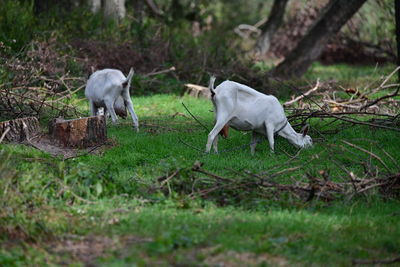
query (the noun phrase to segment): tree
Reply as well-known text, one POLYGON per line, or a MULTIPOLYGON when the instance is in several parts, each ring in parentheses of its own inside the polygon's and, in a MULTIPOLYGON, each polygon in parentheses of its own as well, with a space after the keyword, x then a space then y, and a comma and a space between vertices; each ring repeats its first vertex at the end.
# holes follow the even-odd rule
POLYGON ((295 48, 288 54, 284 61, 271 71, 271 75, 278 77, 286 79, 286 78, 299 77, 306 72, 309 67, 321 54, 326 44, 332 36, 339 32, 341 28, 359 9, 367 0, 330 0, 330 2, 324 7, 319 16, 311 27, 295 48))
MULTIPOLYGON (((396 33, 397 51, 397 66, 400 66, 400 0, 395 0, 395 11, 396 29, 396 33)), ((398 73, 398 80, 400 84, 400 70, 398 73)))
POLYGON ((125 17, 126 13, 125 4, 125 0, 88 0, 90 6, 93 13, 99 12, 103 7, 104 15, 107 19, 110 19, 116 21, 125 17))
POLYGON ((258 39, 254 49, 254 52, 257 57, 265 55, 268 51, 270 47, 272 38, 274 34, 282 24, 284 16, 286 6, 289 0, 274 0, 274 2, 267 21, 261 28, 262 33, 258 39))
POLYGON ((92 12, 95 13, 99 12, 101 8, 101 0, 88 0, 88 2, 92 12))

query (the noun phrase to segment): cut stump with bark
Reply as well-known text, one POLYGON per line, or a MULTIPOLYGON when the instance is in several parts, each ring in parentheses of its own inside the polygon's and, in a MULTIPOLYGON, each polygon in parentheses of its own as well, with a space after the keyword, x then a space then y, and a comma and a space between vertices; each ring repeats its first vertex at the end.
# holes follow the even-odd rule
POLYGON ((54 119, 49 125, 49 134, 50 138, 54 138, 54 141, 65 147, 71 147, 84 148, 97 145, 104 143, 107 139, 106 125, 106 121, 104 116, 91 116, 93 117, 88 117, 70 120, 58 119, 54 119))
POLYGON ((209 88, 202 86, 194 84, 185 84, 185 87, 187 87, 186 93, 191 96, 195 97, 196 98, 200 98, 211 99, 211 93, 209 89, 209 88))
POLYGON ((15 142, 19 143, 28 140, 28 141, 39 133, 40 133, 40 127, 38 119, 35 117, 24 117, 26 118, 21 118, 13 120, 6 121, 0 122, 0 144, 4 140, 11 142, 15 142))

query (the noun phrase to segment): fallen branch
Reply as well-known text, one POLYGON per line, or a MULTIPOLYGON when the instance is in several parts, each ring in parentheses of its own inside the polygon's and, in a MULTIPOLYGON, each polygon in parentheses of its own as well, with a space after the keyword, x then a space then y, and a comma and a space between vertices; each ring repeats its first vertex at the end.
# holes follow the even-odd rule
POLYGON ((391 94, 383 96, 361 107, 360 110, 362 110, 367 108, 376 104, 384 99, 394 97, 398 95, 399 94, 400 86, 398 86, 396 90, 391 94))
POLYGON ((171 67, 167 69, 153 72, 142 75, 144 77, 148 77, 161 74, 172 72, 176 70, 177 69, 173 66, 174 67, 171 67))
POLYGON ((386 164, 382 161, 382 159, 373 153, 360 147, 353 144, 344 140, 342 140, 342 142, 350 146, 359 150, 368 154, 379 161, 390 173, 390 170, 386 164))
POLYGON ((179 173, 181 169, 177 169, 176 171, 169 176, 164 180, 163 179, 160 185, 160 187, 162 187, 167 183, 174 177, 178 174, 179 174, 179 173))
POLYGON ((0 145, 7 134, 10 130, 10 127, 7 127, 6 130, 5 130, 0 138, 0 145))
POLYGON ((182 103, 182 104, 186 110, 192 117, 195 121, 199 123, 207 132, 210 132, 210 130, 202 123, 194 116, 183 102, 182 103))
POLYGON ((302 94, 294 99, 286 102, 285 101, 284 106, 289 106, 298 101, 309 95, 313 92, 314 92, 319 89, 320 81, 318 77, 315 87, 311 89, 303 94, 302 94))
POLYGON ((201 168, 202 164, 198 161, 196 161, 192 168, 193 171, 202 173, 212 177, 221 181, 228 182, 232 182, 231 179, 224 178, 215 174, 212 173, 204 170, 201 168))

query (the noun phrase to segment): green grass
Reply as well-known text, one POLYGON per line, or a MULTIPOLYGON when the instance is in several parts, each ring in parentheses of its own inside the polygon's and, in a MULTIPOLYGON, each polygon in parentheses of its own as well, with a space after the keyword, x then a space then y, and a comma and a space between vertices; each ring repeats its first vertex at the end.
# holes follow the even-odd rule
MULTIPOLYGON (((281 137, 276 139, 276 153, 270 153, 266 142, 258 145, 255 156, 251 156, 248 146, 236 150, 207 155, 183 144, 181 140, 204 151, 208 133, 188 115, 181 103, 182 102, 211 130, 213 123, 212 106, 209 101, 171 95, 157 95, 149 97, 133 97, 134 105, 141 124, 139 134, 133 131, 130 119, 120 120, 118 125, 108 125, 108 134, 115 144, 100 155, 84 155, 64 162, 32 148, 20 145, 0 145, 2 160, 0 166, 0 205, 0 265, 10 266, 94 263, 105 266, 144 265, 194 265, 238 262, 242 265, 276 264, 321 265, 350 265, 353 259, 383 259, 398 256, 400 245, 399 200, 383 200, 378 193, 356 197, 350 200, 343 198, 327 203, 321 201, 305 202, 286 195, 278 199, 262 199, 247 193, 248 199, 234 199, 227 193, 226 207, 213 200, 191 199, 182 191, 178 191, 178 184, 188 182, 193 176, 202 177, 189 171, 196 160, 202 161, 204 169, 235 180, 239 176, 232 171, 260 173, 286 162, 298 151, 281 137), (170 174, 179 168, 183 170, 168 194, 148 190, 160 176, 170 174), (82 238, 88 242, 93 238, 99 238, 96 246, 85 246, 93 257, 89 258, 72 249, 82 238), (69 240, 68 246, 63 240, 69 240)), ((392 131, 372 130, 363 126, 344 128, 336 134, 323 134, 324 140, 319 133, 329 121, 311 120, 311 134, 315 141, 315 146, 301 152, 291 165, 278 167, 276 171, 295 165, 303 166, 299 170, 280 176, 277 181, 290 184, 295 180, 306 180, 306 173, 318 176, 320 170, 328 171, 331 180, 343 181, 348 175, 333 162, 339 163, 360 178, 364 172, 362 162, 367 162, 379 169, 379 174, 388 172, 381 163, 367 154, 347 146, 341 140, 346 140, 378 155, 393 173, 399 171, 396 166, 400 160, 397 141, 400 135, 392 131), (394 160, 387 159, 385 152, 390 154, 394 160)), ((250 143, 250 135, 231 130, 230 138, 219 142, 220 152, 250 143)), ((342 127, 337 123, 327 128, 342 127)), ((81 106, 82 110, 87 111, 87 106, 81 106)))

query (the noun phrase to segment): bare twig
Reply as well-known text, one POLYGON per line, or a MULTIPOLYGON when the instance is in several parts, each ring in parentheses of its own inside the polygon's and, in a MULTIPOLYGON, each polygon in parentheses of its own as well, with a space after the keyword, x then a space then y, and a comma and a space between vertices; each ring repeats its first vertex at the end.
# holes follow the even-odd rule
POLYGON ((232 182, 232 180, 230 179, 224 178, 222 177, 207 171, 202 169, 201 166, 202 164, 198 161, 196 161, 192 168, 193 171, 202 173, 219 180, 221 181, 228 182, 232 182))
POLYGON ((382 160, 382 159, 373 153, 360 147, 356 145, 351 143, 344 140, 342 140, 342 142, 350 146, 359 150, 368 154, 379 161, 389 172, 391 171, 388 167, 382 160))
POLYGON ((174 67, 171 67, 167 69, 153 72, 142 75, 144 77, 148 77, 161 74, 172 72, 176 70, 177 69, 173 66, 174 67))
MULTIPOLYGON (((375 100, 370 103, 367 104, 360 108, 363 109, 364 109, 373 105, 379 102, 384 99, 396 96, 398 95, 400 88, 400 86, 397 86, 397 89, 391 94, 383 96, 375 100)), ((398 66, 393 72, 389 74, 376 90, 378 91, 379 90, 383 88, 388 81, 394 74, 400 70, 400 66, 398 66)))
POLYGON ((199 123, 207 132, 210 132, 210 130, 202 123, 194 116, 183 102, 182 103, 182 104, 186 110, 192 117, 195 121, 199 123))
POLYGON ((59 179, 56 178, 56 180, 62 187, 62 191, 64 191, 68 190, 69 193, 77 199, 88 204, 94 204, 97 203, 83 198, 79 196, 75 193, 73 191, 70 187, 64 184, 64 182, 59 179))
POLYGON ((198 148, 191 145, 184 141, 179 137, 178 136, 178 140, 185 145, 200 152, 204 153, 204 151, 198 148))
POLYGON ((160 187, 162 187, 167 183, 174 177, 178 174, 179 174, 179 173, 181 169, 178 169, 174 172, 164 180, 161 182, 160 187))
POLYGON ((5 130, 0 138, 0 142, 1 144, 3 140, 7 134, 10 130, 10 127, 7 127, 6 130, 5 130))
POLYGON ((317 90, 318 90, 320 83, 320 81, 318 77, 316 84, 313 88, 292 100, 288 101, 284 103, 284 106, 289 106, 298 101, 309 95, 313 92, 317 90))

